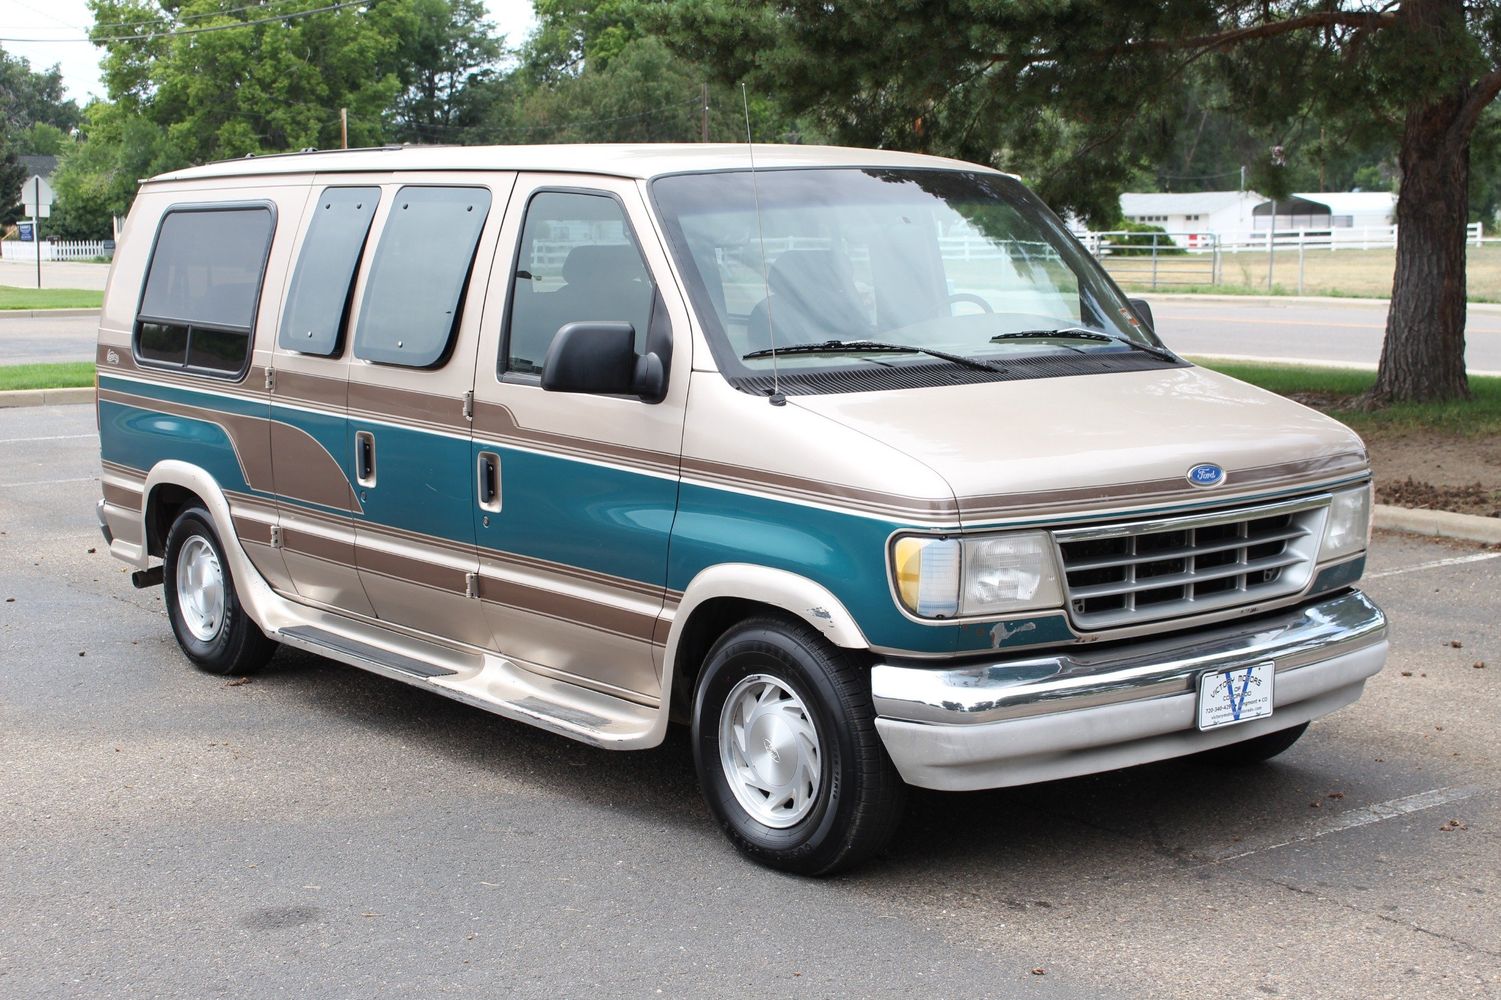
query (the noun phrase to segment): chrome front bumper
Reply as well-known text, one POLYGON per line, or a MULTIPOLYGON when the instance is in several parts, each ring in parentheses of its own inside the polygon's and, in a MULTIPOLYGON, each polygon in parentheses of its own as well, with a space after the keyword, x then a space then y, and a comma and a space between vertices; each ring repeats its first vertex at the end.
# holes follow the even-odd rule
POLYGON ((872 686, 877 728, 902 777, 911 785, 948 790, 994 788, 1080 775, 1194 753, 1298 725, 1357 700, 1366 679, 1381 670, 1387 654, 1386 623, 1382 612, 1361 592, 1351 591, 1301 607, 1229 626, 1091 650, 1072 648, 1043 655, 952 668, 882 664, 873 667, 872 686), (1197 679, 1203 673, 1270 661, 1275 664, 1274 709, 1271 717, 1202 732, 1195 726, 1197 679))

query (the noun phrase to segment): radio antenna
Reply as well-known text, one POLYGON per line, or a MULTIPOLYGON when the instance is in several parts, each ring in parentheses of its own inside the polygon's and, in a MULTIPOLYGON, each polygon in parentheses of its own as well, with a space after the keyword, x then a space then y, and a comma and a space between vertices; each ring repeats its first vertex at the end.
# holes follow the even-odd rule
POLYGON ((746 85, 742 82, 741 86, 753 191, 761 262, 761 273, 767 311, 767 318, 773 374, 773 390, 769 400, 773 406, 785 405, 785 397, 780 393, 778 364, 772 311, 773 307, 769 284, 769 274, 760 204, 746 85))

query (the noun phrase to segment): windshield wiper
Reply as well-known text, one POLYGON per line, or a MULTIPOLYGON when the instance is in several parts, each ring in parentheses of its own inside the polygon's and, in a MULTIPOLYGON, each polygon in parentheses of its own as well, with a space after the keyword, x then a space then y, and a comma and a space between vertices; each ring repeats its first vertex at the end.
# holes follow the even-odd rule
POLYGON ((1132 349, 1148 353, 1165 361, 1178 362, 1178 358, 1168 350, 1140 343, 1125 337, 1112 336, 1103 332, 1079 327, 1061 327, 1063 328, 1015 331, 996 335, 990 338, 991 342, 1001 342, 1011 339, 1070 339, 1117 343, 1122 344, 1132 349))
POLYGON ((742 356, 742 360, 746 360, 785 354, 837 353, 842 352, 872 352, 919 353, 956 364, 998 372, 1007 371, 1003 366, 989 361, 922 347, 866 340, 853 340, 849 341, 829 340, 824 342, 799 344, 754 351, 742 356))
POLYGON ((999 342, 1010 339, 1048 339, 1052 338, 1088 340, 1106 342, 1113 342, 1115 338, 1100 332, 1078 327, 1066 327, 1053 329, 1038 329, 1009 332, 996 335, 990 338, 991 342, 999 342))

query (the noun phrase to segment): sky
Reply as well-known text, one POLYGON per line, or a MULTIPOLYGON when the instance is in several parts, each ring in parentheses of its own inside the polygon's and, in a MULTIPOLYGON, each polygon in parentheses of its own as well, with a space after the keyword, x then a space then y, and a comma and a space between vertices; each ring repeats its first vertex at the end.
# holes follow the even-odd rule
MULTIPOLYGON (((91 97, 107 97, 99 77, 99 62, 103 51, 85 41, 48 41, 18 42, 10 39, 83 39, 93 20, 85 0, 0 0, 0 40, 0 44, 9 54, 29 59, 33 70, 45 70, 56 64, 60 66, 67 95, 82 105, 91 97)), ((505 37, 508 47, 515 47, 524 39, 535 23, 531 0, 484 0, 491 20, 505 37)))

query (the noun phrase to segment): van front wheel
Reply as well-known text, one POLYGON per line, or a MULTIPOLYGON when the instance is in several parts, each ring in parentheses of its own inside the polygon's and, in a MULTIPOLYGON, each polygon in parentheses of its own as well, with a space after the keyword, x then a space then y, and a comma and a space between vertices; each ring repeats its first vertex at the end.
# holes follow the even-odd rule
POLYGON ((185 509, 175 520, 166 539, 163 573, 164 599, 175 638, 188 658, 202 670, 219 675, 246 674, 262 666, 274 652, 277 644, 267 638, 243 610, 222 548, 206 510, 196 506, 185 509))
POLYGON ((735 847, 751 859, 774 868, 805 875, 826 875, 854 866, 879 852, 889 841, 900 820, 905 789, 875 730, 868 675, 804 624, 767 617, 747 621, 724 635, 710 652, 696 688, 693 719, 693 747, 698 776, 708 806, 735 847))

